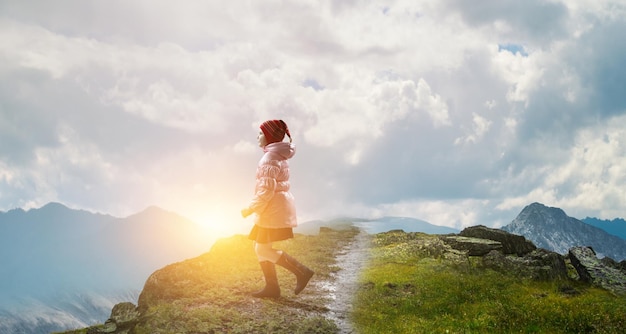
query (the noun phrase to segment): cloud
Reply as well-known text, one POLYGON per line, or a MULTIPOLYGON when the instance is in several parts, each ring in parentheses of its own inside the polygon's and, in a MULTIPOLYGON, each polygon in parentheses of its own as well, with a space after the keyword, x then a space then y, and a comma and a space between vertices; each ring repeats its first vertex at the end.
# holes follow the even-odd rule
POLYGON ((495 0, 472 3, 456 0, 442 2, 446 9, 458 12, 467 23, 473 26, 493 28, 492 32, 498 34, 500 38, 504 38, 514 42, 520 41, 535 46, 548 45, 554 41, 567 36, 566 26, 568 13, 567 6, 563 3, 551 1, 535 0, 520 2, 512 0, 499 1, 495 0))
POLYGON ((427 1, 259 2, 230 1, 224 4, 190 0, 183 5, 166 2, 109 2, 69 1, 37 4, 18 2, 0 4, 0 182, 0 208, 37 206, 55 200, 75 207, 121 215, 133 213, 154 204, 195 217, 227 217, 239 224, 238 209, 247 203, 253 187, 254 168, 261 153, 255 142, 259 124, 266 119, 285 119, 289 125, 299 152, 292 162, 293 189, 302 219, 314 219, 350 212, 355 215, 400 214, 457 227, 477 223, 503 225, 530 202, 544 201, 549 205, 560 205, 580 215, 600 215, 606 219, 623 212, 620 147, 625 135, 619 130, 626 107, 622 61, 626 51, 623 34, 625 6, 618 1, 595 2, 583 1, 494 1, 469 4, 454 0, 432 3, 427 1))
POLYGON ((527 193, 521 193, 505 201, 500 207, 505 208, 511 205, 516 205, 536 199, 561 207, 574 214, 582 215, 586 212, 605 217, 620 216, 620 209, 613 209, 619 206, 619 202, 626 200, 626 194, 622 186, 626 180, 623 172, 626 168, 626 161, 624 157, 626 150, 626 133, 623 129, 626 124, 626 119, 623 115, 609 120, 603 124, 597 124, 583 129, 577 133, 574 144, 559 155, 562 159, 552 161, 542 166, 532 168, 528 167, 517 177, 511 179, 508 183, 509 188, 514 188, 516 183, 526 182, 530 180, 535 182, 528 182, 531 186, 527 193))
POLYGON ((455 144, 470 143, 477 143, 487 132, 491 126, 492 122, 481 116, 473 112, 473 129, 472 133, 463 138, 464 137, 460 137, 455 140, 455 144))

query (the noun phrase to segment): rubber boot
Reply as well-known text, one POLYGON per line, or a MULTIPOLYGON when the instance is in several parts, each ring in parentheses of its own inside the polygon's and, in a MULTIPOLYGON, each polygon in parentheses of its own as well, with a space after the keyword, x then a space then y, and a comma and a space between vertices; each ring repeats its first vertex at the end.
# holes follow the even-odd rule
POLYGON ((280 259, 275 263, 285 268, 295 274, 297 279, 296 288, 295 286, 294 293, 297 295, 305 288, 314 273, 313 271, 302 264, 287 254, 288 253, 283 252, 280 259))
POLYGON ((267 261, 259 261, 262 271, 264 275, 266 286, 262 289, 256 292, 252 293, 252 297, 263 298, 276 298, 280 297, 280 289, 277 277, 274 263, 267 261))

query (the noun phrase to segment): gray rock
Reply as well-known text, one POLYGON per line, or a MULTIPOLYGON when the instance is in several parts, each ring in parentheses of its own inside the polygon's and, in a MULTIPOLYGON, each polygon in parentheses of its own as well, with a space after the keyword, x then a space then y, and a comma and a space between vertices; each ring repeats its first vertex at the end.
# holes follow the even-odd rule
POLYGON ((540 280, 558 280, 567 278, 567 270, 564 259, 560 254, 543 249, 537 249, 523 256, 518 256, 514 254, 510 254, 506 255, 501 252, 493 251, 483 257, 483 266, 508 273, 513 273, 521 277, 530 278, 540 280))
POLYGON ((576 270, 579 276, 581 281, 587 282, 606 289, 616 294, 622 295, 626 294, 626 274, 622 271, 612 266, 611 264, 607 265, 607 260, 603 261, 599 260, 594 250, 590 247, 574 247, 569 250, 568 255, 572 264, 576 270))
POLYGON ((441 240, 454 249, 463 251, 467 251, 467 255, 472 256, 482 256, 494 250, 501 250, 503 245, 499 242, 491 240, 468 237, 452 235, 447 236, 440 236, 441 240))
POLYGON ((502 252, 505 254, 516 254, 520 256, 531 252, 538 248, 533 243, 522 236, 509 233, 503 230, 490 228, 482 225, 466 227, 465 229, 458 234, 462 236, 492 240, 500 242, 502 245, 502 252))
POLYGON ((609 257, 605 257, 600 260, 602 264, 606 265, 605 266, 614 268, 621 271, 625 274, 626 274, 626 260, 622 260, 621 262, 618 262, 613 259, 609 257))

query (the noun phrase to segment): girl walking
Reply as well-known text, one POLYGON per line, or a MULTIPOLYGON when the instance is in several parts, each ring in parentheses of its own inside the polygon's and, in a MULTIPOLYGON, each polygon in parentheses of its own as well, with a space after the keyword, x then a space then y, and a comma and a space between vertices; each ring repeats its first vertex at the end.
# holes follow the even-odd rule
POLYGON ((280 297, 280 289, 276 274, 275 264, 284 267, 295 275, 297 280, 294 292, 297 295, 306 287, 314 272, 283 251, 272 248, 273 242, 289 239, 294 237, 292 229, 297 226, 296 213, 293 195, 290 192, 288 160, 294 156, 295 150, 287 124, 282 120, 267 120, 260 125, 260 130, 257 140, 264 153, 257 167, 256 178, 255 194, 250 204, 241 211, 243 218, 256 213, 255 223, 249 235, 250 239, 254 240, 254 248, 264 276, 266 284, 264 288, 251 294, 255 297, 264 297, 275 298, 280 297), (283 142, 285 135, 289 136, 289 142, 283 142))

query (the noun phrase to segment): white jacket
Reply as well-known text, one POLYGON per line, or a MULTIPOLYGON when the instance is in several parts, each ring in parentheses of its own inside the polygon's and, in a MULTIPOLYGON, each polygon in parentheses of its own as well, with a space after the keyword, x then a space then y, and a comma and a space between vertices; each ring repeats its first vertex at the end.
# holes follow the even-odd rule
POLYGON ((293 227, 297 226, 296 212, 294 198, 290 191, 289 174, 289 166, 288 159, 292 158, 295 154, 295 145, 285 142, 277 142, 266 145, 263 149, 265 153, 259 162, 256 173, 256 179, 255 194, 249 206, 252 211, 256 213, 255 224, 261 227, 268 228, 280 228, 293 227))

